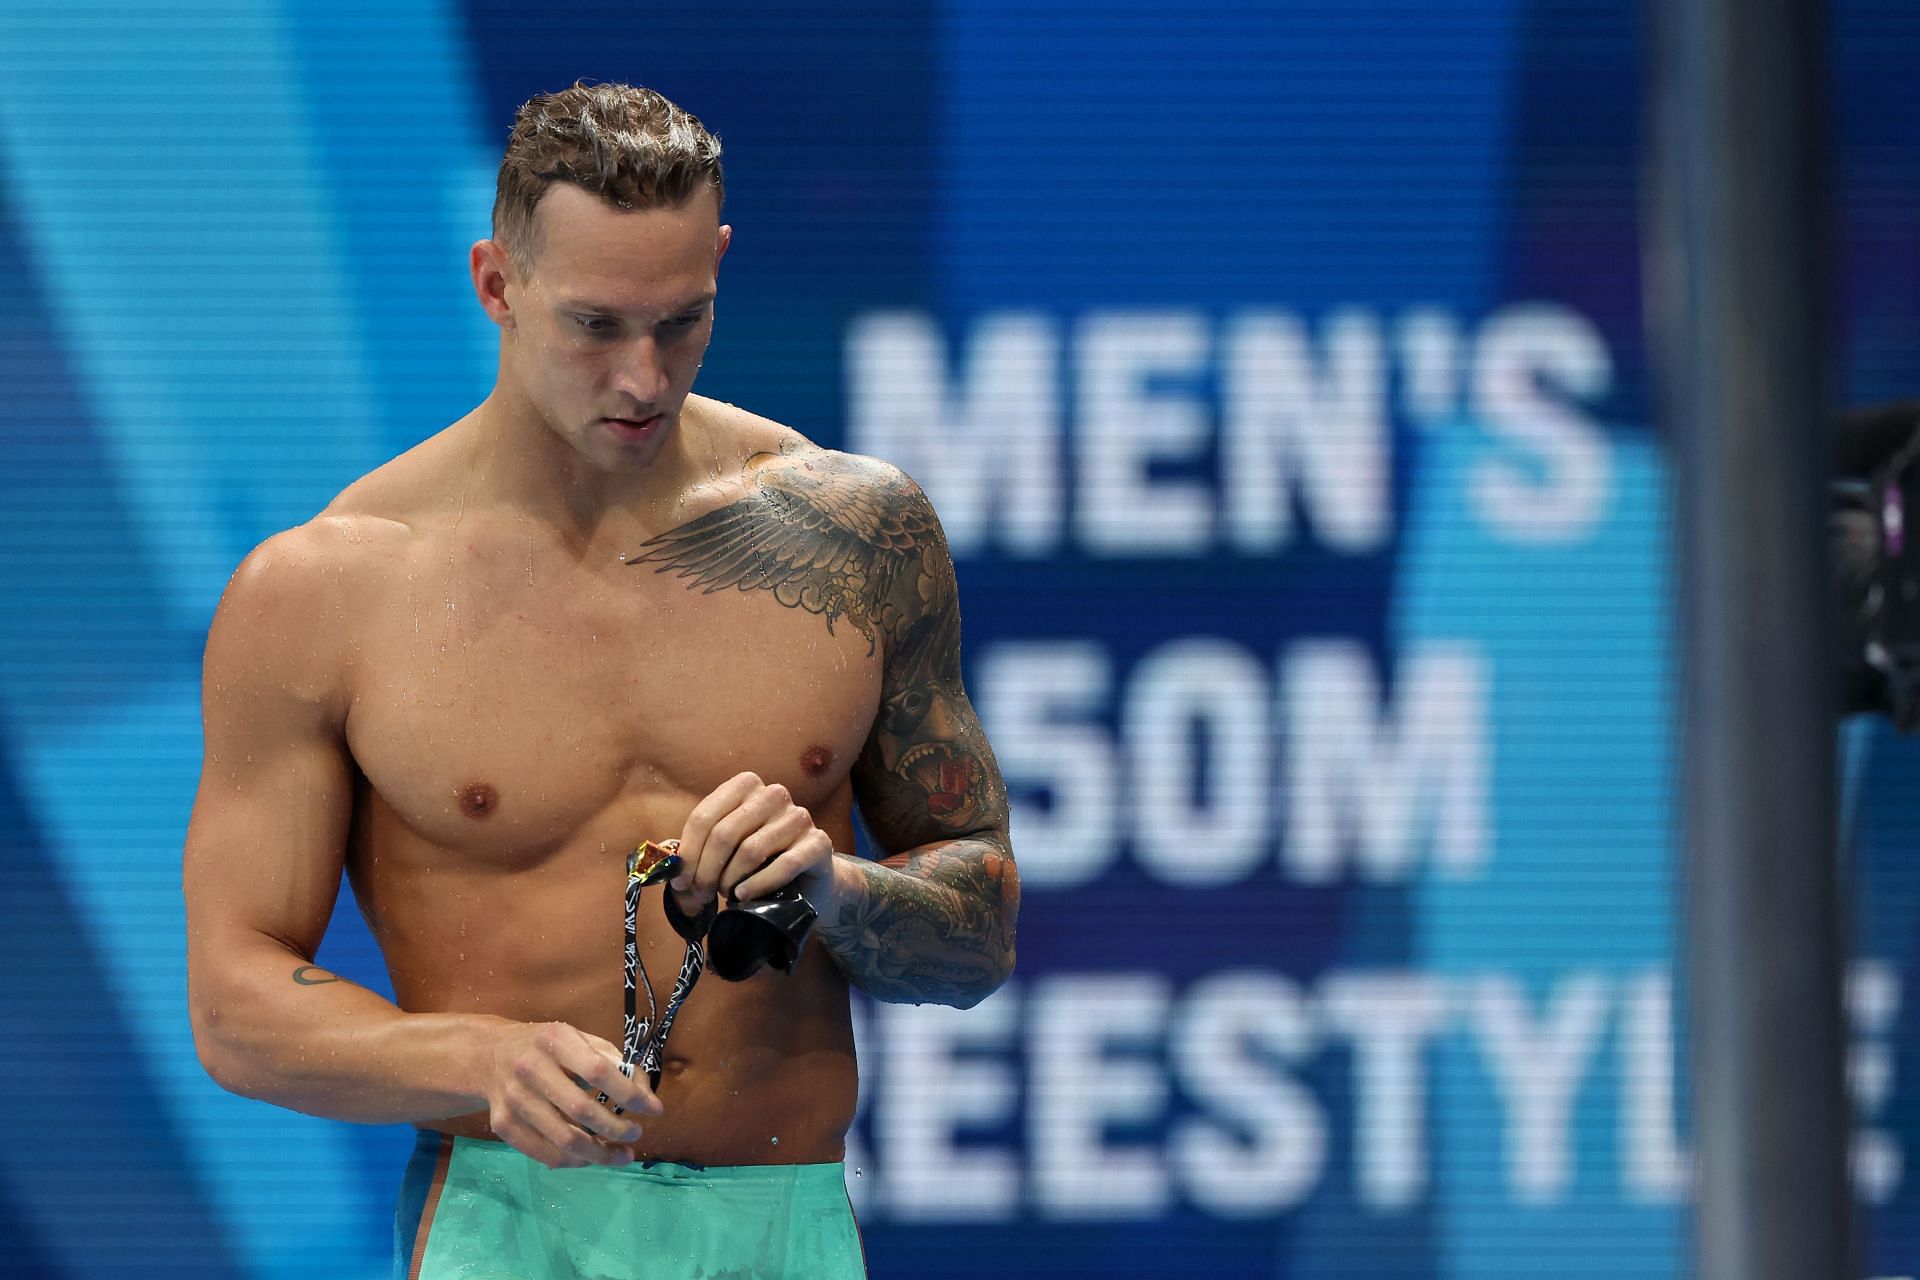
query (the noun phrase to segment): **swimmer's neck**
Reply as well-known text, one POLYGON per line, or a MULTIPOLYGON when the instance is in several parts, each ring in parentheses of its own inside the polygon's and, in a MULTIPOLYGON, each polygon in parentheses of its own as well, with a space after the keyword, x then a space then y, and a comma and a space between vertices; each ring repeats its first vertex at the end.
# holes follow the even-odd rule
POLYGON ((729 452, 714 436, 714 426, 701 397, 689 396, 676 421, 667 424, 659 451, 638 468, 622 471, 600 469, 507 389, 497 386, 487 399, 452 427, 464 459, 463 474, 454 477, 461 508, 470 513, 492 509, 547 528, 563 541, 584 548, 612 541, 625 548, 681 522, 680 507, 691 488, 721 473, 720 456, 729 452))

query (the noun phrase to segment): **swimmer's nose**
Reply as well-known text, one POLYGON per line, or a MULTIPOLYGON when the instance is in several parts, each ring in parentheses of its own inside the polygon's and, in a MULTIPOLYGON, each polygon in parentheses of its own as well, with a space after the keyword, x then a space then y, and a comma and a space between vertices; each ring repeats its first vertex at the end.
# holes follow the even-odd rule
MULTIPOLYGON (((651 405, 665 397, 669 381, 659 344, 651 335, 642 335, 635 339, 624 355, 613 382, 614 389, 629 396, 642 405, 651 405)), ((642 413, 639 417, 651 416, 642 413)))

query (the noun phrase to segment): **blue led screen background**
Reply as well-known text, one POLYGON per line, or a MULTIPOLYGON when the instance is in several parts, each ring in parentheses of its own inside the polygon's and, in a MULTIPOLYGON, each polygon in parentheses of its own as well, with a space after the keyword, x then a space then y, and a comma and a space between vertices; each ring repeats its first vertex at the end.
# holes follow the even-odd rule
MULTIPOLYGON (((576 2, 16 4, 0 11, 0 387, 6 624, 0 628, 0 949, 6 977, 0 1221, 6 1275, 381 1276, 407 1131, 319 1121, 220 1093, 195 1061, 186 1013, 178 853, 199 764, 199 647, 227 574, 251 546, 467 410, 490 385, 494 341, 463 274, 515 105, 582 76, 651 84, 695 111, 726 141, 733 243, 701 390, 907 468, 936 500, 960 566, 969 685, 1009 778, 1026 895, 1018 974, 974 1011, 858 1005, 864 1096, 847 1163, 874 1275, 1667 1276, 1684 1272, 1685 1122, 1673 1082, 1673 698, 1666 451, 1653 425, 1637 278, 1643 31, 1634 6, 1574 0, 1108 3, 768 4, 662 11, 576 2)), ((1847 730, 1857 954, 1850 983, 1857 1198, 1874 1273, 1907 1273, 1917 1243, 1914 958, 1920 754, 1872 725, 1847 730)), ((1920 17, 1894 0, 1850 0, 1835 9, 1838 373, 1852 403, 1920 392, 1920 119, 1906 100, 1920 17)), ((321 960, 380 989, 380 961, 344 894, 321 960)))

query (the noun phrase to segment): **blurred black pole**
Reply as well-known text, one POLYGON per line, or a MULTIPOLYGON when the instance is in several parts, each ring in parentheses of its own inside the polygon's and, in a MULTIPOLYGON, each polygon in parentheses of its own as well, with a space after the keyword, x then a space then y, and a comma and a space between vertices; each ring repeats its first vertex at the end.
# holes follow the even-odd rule
POLYGON ((1704 1280, 1839 1280, 1852 1276, 1845 1160, 1847 1123, 1842 1082, 1841 935, 1835 869, 1834 699, 1822 501, 1827 468, 1826 423, 1824 18, 1819 0, 1652 0, 1654 159, 1649 228, 1651 317, 1663 417, 1678 459, 1682 659, 1687 1004, 1696 1206, 1697 1275, 1704 1280))

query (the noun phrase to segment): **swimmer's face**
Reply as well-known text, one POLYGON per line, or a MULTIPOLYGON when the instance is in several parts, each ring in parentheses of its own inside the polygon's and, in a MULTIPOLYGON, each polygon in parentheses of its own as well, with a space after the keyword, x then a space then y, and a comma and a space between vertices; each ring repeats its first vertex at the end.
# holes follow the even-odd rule
POLYGON ((649 465, 672 437, 711 336, 718 264, 729 242, 731 229, 718 223, 717 199, 705 188, 678 207, 622 211, 577 187, 563 183, 551 187, 534 211, 537 249, 530 271, 522 271, 490 240, 474 247, 475 276, 483 304, 503 330, 502 379, 551 430, 598 470, 633 471, 649 465), (497 282, 489 297, 488 263, 497 282))

